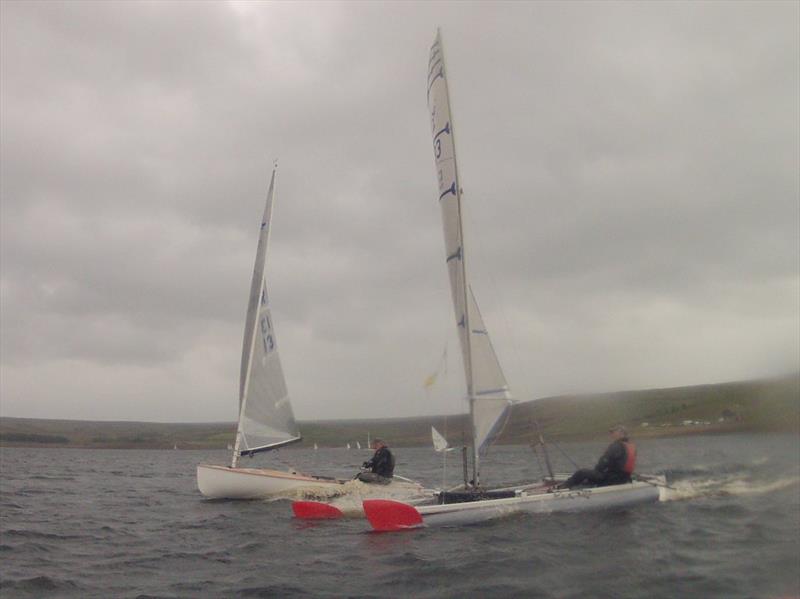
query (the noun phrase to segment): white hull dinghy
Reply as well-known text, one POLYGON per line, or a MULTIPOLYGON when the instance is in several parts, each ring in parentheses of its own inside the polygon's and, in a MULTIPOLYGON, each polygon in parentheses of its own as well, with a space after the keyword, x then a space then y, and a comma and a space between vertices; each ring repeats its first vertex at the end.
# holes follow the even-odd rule
POLYGON ((428 71, 428 104, 438 182, 438 197, 443 223, 446 262, 462 356, 472 425, 472 481, 466 481, 462 491, 439 493, 437 505, 416 505, 389 500, 369 499, 362 502, 365 513, 375 530, 398 530, 436 524, 463 524, 483 521, 518 512, 578 511, 619 507, 657 501, 660 495, 658 482, 635 482, 612 486, 556 490, 554 483, 564 478, 551 475, 549 480, 502 489, 486 489, 481 481, 480 462, 489 447, 503 429, 514 401, 467 278, 462 216, 462 193, 457 168, 453 125, 441 37, 439 31, 431 49, 428 71))
MULTIPOLYGON (((300 497, 330 500, 350 495, 358 496, 357 509, 362 515, 361 498, 368 497, 396 497, 406 499, 419 497, 430 498, 434 492, 425 489, 416 482, 399 477, 388 485, 373 485, 354 480, 345 480, 305 474, 292 470, 287 471, 253 468, 232 467, 216 465, 198 465, 197 470, 198 487, 203 495, 211 499, 259 499, 271 497, 280 497, 293 498, 300 497)), ((320 502, 308 500, 294 503, 325 505, 320 502)), ((342 505, 347 507, 344 511, 352 511, 349 502, 343 501, 342 505)))
POLYGON ((302 474, 292 471, 285 472, 268 469, 234 467, 201 464, 197 466, 197 484, 200 491, 204 496, 213 499, 257 499, 280 495, 287 495, 300 490, 306 491, 310 494, 321 491, 337 492, 343 489, 344 480, 302 474))

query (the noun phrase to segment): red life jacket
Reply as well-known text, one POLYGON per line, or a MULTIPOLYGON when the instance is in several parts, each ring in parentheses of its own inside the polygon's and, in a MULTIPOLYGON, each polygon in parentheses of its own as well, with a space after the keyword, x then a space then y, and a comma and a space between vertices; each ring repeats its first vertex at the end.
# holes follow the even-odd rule
POLYGON ((632 474, 634 472, 636 460, 636 448, 634 444, 630 442, 623 441, 626 451, 626 459, 625 463, 623 467, 623 471, 628 474, 632 474))

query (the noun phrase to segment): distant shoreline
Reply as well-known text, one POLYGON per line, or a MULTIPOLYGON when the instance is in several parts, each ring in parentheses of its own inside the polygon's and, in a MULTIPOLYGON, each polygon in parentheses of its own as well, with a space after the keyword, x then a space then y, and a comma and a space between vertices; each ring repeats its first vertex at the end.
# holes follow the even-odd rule
MULTIPOLYGON (((533 422, 537 422, 545 438, 554 441, 581 441, 604 440, 609 426, 624 423, 633 438, 642 439, 736 433, 760 433, 779 432, 800 434, 800 378, 799 374, 773 379, 576 396, 551 397, 515 404, 510 420, 501 432, 497 443, 503 445, 528 444, 535 438, 533 422)), ((159 423, 112 421, 79 421, 0 417, 0 447, 108 449, 225 449, 234 441, 235 423, 159 423)), ((317 446, 324 448, 367 446, 367 437, 384 437, 394 447, 430 446, 432 425, 445 434, 455 447, 471 437, 467 415, 383 419, 306 421, 298 423, 304 440, 286 449, 317 446)))
MULTIPOLYGON (((138 444, 110 444, 106 445, 94 444, 15 442, 0 438, 0 449, 46 449, 61 450, 65 449, 86 450, 114 450, 185 451, 230 451, 227 446, 213 445, 197 445, 190 443, 183 445, 173 446, 138 444)), ((768 435, 777 434, 800 435, 795 431, 766 431, 752 430, 742 427, 709 427, 690 430, 681 430, 677 429, 655 433, 634 431, 630 434, 632 439, 643 441, 654 439, 706 436, 717 436, 737 434, 753 434, 768 435)), ((604 434, 584 437, 558 438, 547 438, 557 442, 588 442, 605 440, 604 434)), ((314 443, 301 443, 283 448, 281 451, 309 450, 314 443)), ((392 447, 427 447, 431 443, 407 444, 401 439, 392 442, 392 447)), ((501 442, 496 443, 500 446, 511 445, 525 446, 529 444, 524 442, 501 442)), ((318 444, 319 450, 344 449, 341 445, 326 446, 318 444)), ((360 451, 354 447, 350 451, 360 451)), ((367 447, 362 447, 363 452, 367 447)))

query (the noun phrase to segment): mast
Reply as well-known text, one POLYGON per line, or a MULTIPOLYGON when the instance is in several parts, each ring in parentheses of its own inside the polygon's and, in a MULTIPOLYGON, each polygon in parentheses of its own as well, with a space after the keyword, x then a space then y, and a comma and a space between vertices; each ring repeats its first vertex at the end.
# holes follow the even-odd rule
MULTIPOLYGON (((444 54, 440 28, 437 28, 436 40, 431 53, 431 67, 429 71, 429 98, 432 86, 440 78, 444 87, 444 101, 447 111, 447 122, 442 132, 433 131, 436 138, 444 132, 450 136, 449 148, 452 158, 452 171, 453 183, 440 198, 440 204, 448 193, 453 194, 456 207, 457 217, 456 221, 459 244, 456 255, 448 256, 448 260, 457 259, 459 263, 461 284, 458 290, 459 297, 456 303, 460 302, 463 307, 463 311, 457 325, 463 329, 462 348, 468 399, 472 426, 473 482, 476 487, 479 483, 479 455, 474 413, 475 409, 475 401, 471 342, 468 288, 461 198, 462 192, 457 169, 455 135, 446 71, 444 54)), ((441 146, 437 146, 434 141, 435 151, 441 150, 441 146)), ((435 115, 431 116, 435 124, 435 115)))
MULTIPOLYGON (((453 117, 446 74, 444 75, 444 82, 450 127, 450 134, 453 145, 452 150, 458 214, 458 228, 461 247, 461 273, 463 284, 462 292, 464 309, 462 324, 466 333, 465 364, 465 372, 470 412, 470 420, 472 424, 473 467, 473 485, 477 487, 479 483, 479 455, 474 413, 475 409, 475 402, 473 372, 471 334, 471 321, 469 311, 469 305, 465 245, 462 208, 462 190, 459 179, 456 156, 456 150, 453 117)), ((445 62, 440 28, 437 27, 437 36, 442 62, 442 66, 446 73, 445 62)))
POLYGON ((437 27, 436 39, 431 49, 428 71, 428 102, 439 191, 439 202, 443 224, 447 266, 450 280, 452 297, 462 353, 472 427, 473 485, 480 485, 480 456, 498 433, 500 423, 508 414, 507 410, 513 400, 475 299, 468 282, 466 265, 461 190, 457 167, 452 114, 440 31, 437 27))

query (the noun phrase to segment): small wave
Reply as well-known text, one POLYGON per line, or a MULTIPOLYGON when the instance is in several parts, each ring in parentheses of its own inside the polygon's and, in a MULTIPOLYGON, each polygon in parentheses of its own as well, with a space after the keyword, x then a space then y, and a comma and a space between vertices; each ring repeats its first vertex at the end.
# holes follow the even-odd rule
MULTIPOLYGON (((217 530, 225 527, 232 518, 225 514, 218 514, 211 517, 196 520, 196 521, 185 523, 180 525, 181 529, 191 530, 192 529, 212 529, 217 530)), ((210 502, 215 501, 220 502, 226 500, 206 500, 210 502)))
POLYGON ((740 475, 753 472, 753 467, 762 465, 769 461, 767 457, 761 457, 747 463, 696 464, 684 467, 672 468, 665 470, 664 473, 667 478, 668 482, 716 475, 740 475))
POLYGON ((243 597, 303 597, 307 596, 307 592, 301 587, 290 585, 280 584, 262 587, 249 587, 238 590, 236 593, 243 597))
POLYGON ((0 552, 13 552, 22 556, 28 556, 45 553, 49 553, 52 551, 51 547, 44 544, 31 542, 23 542, 13 546, 4 544, 0 546, 0 552))
POLYGON ((673 501, 690 499, 702 497, 737 496, 755 495, 773 492, 796 485, 800 482, 800 477, 786 477, 771 481, 753 481, 743 477, 726 477, 718 478, 670 481, 671 488, 664 488, 661 497, 661 501, 673 501))
POLYGON ((664 471, 664 473, 667 477, 668 481, 673 481, 685 478, 696 477, 708 474, 714 470, 710 467, 699 465, 693 465, 682 468, 671 468, 664 471))
POLYGON ((21 591, 42 592, 53 592, 69 590, 73 590, 78 587, 73 581, 56 579, 46 576, 38 576, 36 577, 27 579, 6 581, 3 588, 21 591))
POLYGON ((52 495, 52 490, 48 488, 40 488, 42 489, 34 488, 22 488, 15 492, 15 495, 23 497, 30 497, 42 495, 52 495))
POLYGON ((3 534, 9 537, 17 537, 27 539, 43 539, 60 541, 67 540, 97 540, 97 538, 89 535, 77 535, 50 533, 28 530, 10 529, 3 532, 3 534))
POLYGON ((761 494, 776 491, 796 485, 800 482, 800 477, 787 477, 771 482, 762 482, 756 483, 745 481, 733 481, 726 487, 726 491, 733 495, 742 495, 761 494))

